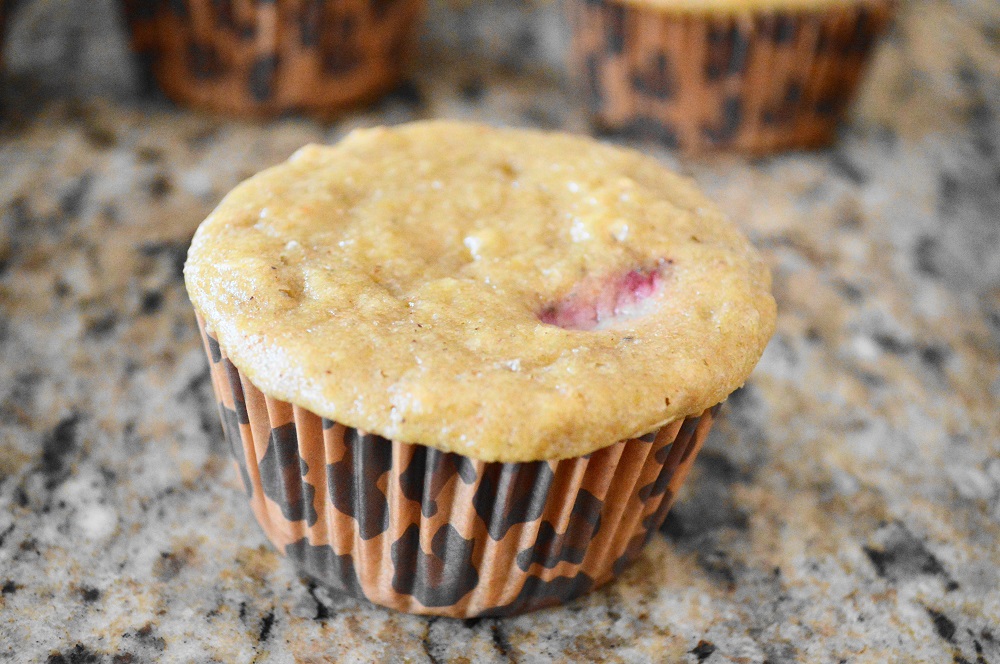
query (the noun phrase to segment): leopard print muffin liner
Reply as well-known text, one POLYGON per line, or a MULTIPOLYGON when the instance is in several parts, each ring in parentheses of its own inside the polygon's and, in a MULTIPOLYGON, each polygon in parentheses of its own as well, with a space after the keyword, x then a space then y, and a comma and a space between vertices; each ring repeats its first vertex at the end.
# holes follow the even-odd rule
POLYGON ((567 602, 619 575, 659 528, 710 429, 717 406, 639 439, 623 441, 583 457, 526 463, 483 462, 420 445, 395 442, 333 422, 292 404, 264 395, 229 359, 199 318, 226 439, 254 514, 270 541, 303 571, 330 588, 400 611, 460 618, 513 615, 567 602))
POLYGON ((693 152, 720 149, 760 153, 796 148, 814 148, 829 144, 855 92, 874 43, 887 30, 896 9, 894 0, 861 0, 853 5, 799 12, 753 11, 735 15, 675 12, 651 7, 639 7, 620 0, 565 0, 573 35, 570 62, 600 129, 656 137, 670 146, 693 152))
POLYGON ((131 41, 149 83, 155 79, 166 95, 178 103, 210 111, 239 116, 271 116, 288 111, 302 111, 326 117, 352 106, 375 98, 399 83, 412 53, 424 7, 424 0, 123 0, 131 32, 131 41))
POLYGON ((6 32, 7 21, 9 6, 8 8, 9 0, 0 0, 0 67, 3 63, 3 51, 4 39, 6 32))

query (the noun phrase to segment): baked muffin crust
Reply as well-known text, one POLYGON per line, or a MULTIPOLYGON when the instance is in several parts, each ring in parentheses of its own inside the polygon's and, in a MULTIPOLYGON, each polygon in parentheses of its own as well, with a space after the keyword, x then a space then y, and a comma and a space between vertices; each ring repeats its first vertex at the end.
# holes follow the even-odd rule
POLYGON ((334 147, 305 146, 285 163, 254 176, 232 191, 196 232, 184 271, 191 300, 232 360, 264 392, 341 423, 399 441, 418 443, 488 461, 527 461, 577 456, 650 431, 716 404, 745 382, 773 331, 775 312, 768 271, 746 238, 690 183, 644 155, 571 135, 439 121, 356 131, 334 147))

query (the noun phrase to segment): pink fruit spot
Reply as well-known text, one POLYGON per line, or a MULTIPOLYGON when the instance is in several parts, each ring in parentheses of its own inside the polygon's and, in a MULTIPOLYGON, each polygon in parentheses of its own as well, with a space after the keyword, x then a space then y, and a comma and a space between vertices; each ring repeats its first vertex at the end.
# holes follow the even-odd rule
POLYGON ((662 259, 654 270, 637 269, 616 277, 601 279, 586 279, 578 284, 568 296, 542 310, 538 315, 540 322, 572 330, 592 330, 619 320, 635 317, 644 313, 646 301, 660 289, 672 261, 662 259))

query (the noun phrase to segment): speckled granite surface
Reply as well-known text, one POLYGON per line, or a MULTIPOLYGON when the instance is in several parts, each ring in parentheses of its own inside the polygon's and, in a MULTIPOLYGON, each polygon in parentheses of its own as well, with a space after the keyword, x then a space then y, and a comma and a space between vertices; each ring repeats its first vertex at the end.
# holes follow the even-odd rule
MULTIPOLYGON (((305 141, 331 141, 353 126, 439 115, 583 130, 585 125, 554 77, 525 73, 515 57, 499 65, 458 55, 424 55, 415 81, 374 108, 327 127, 294 118, 264 126, 194 116, 133 95, 129 76, 97 71, 88 83, 107 98, 76 103, 53 97, 55 61, 7 55, 16 75, 5 91, 7 117, 0 126, 0 662, 262 661, 497 662, 509 661, 710 662, 873 661, 1000 662, 1000 5, 990 2, 912 2, 885 49, 837 149, 748 162, 737 157, 685 162, 651 145, 639 145, 694 176, 750 233, 773 265, 780 311, 779 331, 746 389, 732 397, 665 529, 623 579, 567 607, 513 619, 458 622, 403 616, 332 595, 299 578, 266 544, 244 502, 223 445, 206 366, 179 272, 193 228, 226 190, 249 173, 282 159, 305 141)), ((55 27, 28 24, 39 5, 22 5, 11 45, 55 27)), ((114 57, 119 48, 109 41, 64 66, 114 57)), ((79 34, 105 24, 90 17, 79 34)))

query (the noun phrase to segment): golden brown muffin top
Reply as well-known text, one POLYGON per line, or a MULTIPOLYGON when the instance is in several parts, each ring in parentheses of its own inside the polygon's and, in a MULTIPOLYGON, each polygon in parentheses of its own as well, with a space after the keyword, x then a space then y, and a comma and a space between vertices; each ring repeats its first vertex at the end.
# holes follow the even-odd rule
POLYGON ((404 442, 418 443, 488 461, 529 461, 582 455, 711 407, 745 382, 773 331, 775 312, 768 271, 748 241, 687 179, 677 176, 649 157, 577 136, 440 121, 355 131, 334 147, 306 146, 282 164, 256 175, 234 189, 197 230, 184 271, 190 298, 231 359, 262 391, 344 424, 404 442))

